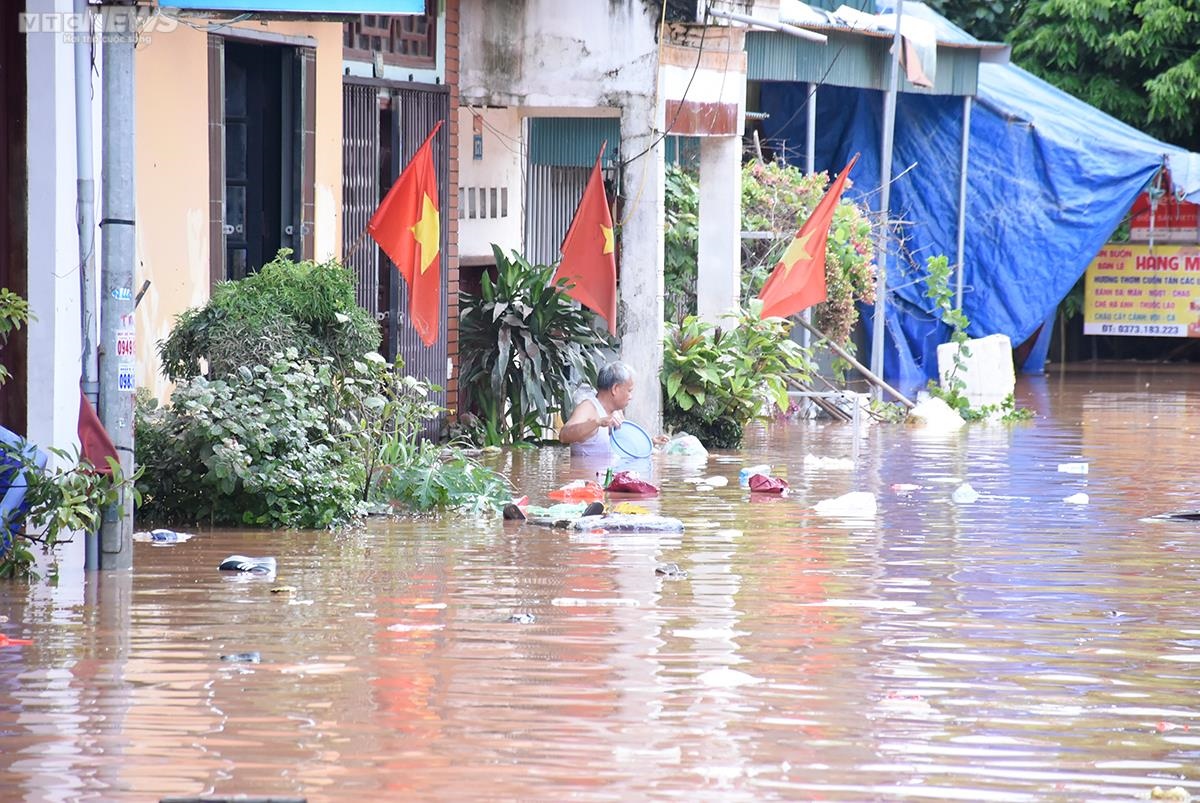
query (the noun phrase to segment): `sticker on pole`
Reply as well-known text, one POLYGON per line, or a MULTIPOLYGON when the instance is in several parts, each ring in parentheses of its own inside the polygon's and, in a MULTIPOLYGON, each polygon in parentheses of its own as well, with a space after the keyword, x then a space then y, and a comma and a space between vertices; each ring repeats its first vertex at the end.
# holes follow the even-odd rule
POLYGON ((120 365, 118 368, 118 391, 125 393, 134 393, 136 389, 135 370, 134 365, 120 365))
POLYGON ((117 357, 120 362, 133 362, 135 358, 135 329, 130 328, 116 330, 116 351, 117 357))

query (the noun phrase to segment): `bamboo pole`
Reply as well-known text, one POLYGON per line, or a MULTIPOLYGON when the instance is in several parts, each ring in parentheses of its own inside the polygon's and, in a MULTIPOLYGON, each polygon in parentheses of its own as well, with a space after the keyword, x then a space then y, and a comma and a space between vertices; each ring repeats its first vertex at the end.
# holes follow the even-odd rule
POLYGON ((867 379, 872 384, 890 394, 908 409, 914 408, 915 404, 901 393, 893 388, 880 377, 867 368, 840 346, 828 338, 811 324, 798 317, 797 322, 816 337, 829 343, 830 348, 840 357, 844 359, 867 379))

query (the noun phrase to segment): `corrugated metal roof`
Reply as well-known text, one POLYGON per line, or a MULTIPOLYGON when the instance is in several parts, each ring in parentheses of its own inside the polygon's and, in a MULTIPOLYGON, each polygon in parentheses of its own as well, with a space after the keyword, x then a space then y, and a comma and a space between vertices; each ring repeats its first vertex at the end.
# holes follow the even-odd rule
MULTIPOLYGON (((748 31, 746 35, 747 79, 760 81, 798 81, 885 91, 890 57, 891 35, 881 32, 857 31, 835 26, 804 26, 826 34, 829 38, 827 44, 818 44, 773 31, 748 31)), ((900 91, 927 94, 950 95, 974 95, 978 84, 979 48, 938 44, 936 79, 931 89, 913 86, 901 74, 900 91)))
POLYGON ((529 118, 529 162, 536 165, 592 167, 602 143, 608 141, 603 157, 603 166, 609 166, 619 153, 620 137, 620 118, 544 117, 529 118))

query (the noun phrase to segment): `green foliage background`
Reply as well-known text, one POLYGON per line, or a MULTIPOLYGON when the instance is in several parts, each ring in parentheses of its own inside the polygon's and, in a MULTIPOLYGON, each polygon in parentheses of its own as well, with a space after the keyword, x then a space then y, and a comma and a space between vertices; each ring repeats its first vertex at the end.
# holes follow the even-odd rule
MULTIPOLYGON (((825 172, 807 177, 800 169, 780 163, 753 162, 742 167, 742 230, 772 233, 773 239, 743 240, 741 295, 744 304, 756 296, 787 245, 822 197, 831 179, 825 172)), ((858 318, 856 302, 874 303, 874 249, 871 223, 864 208, 845 200, 835 210, 826 249, 827 301, 814 307, 814 324, 837 343, 846 344, 858 318)), ((680 325, 687 315, 695 314, 698 222, 698 183, 693 175, 675 166, 667 169, 666 190, 665 274, 667 320, 680 325)))
POLYGON ((978 38, 1012 44, 1014 62, 1074 96, 1155 137, 1195 151, 1200 149, 1200 4, 1194 0, 1019 0, 1015 2, 955 0, 930 0, 929 5, 978 38))
POLYGON ((510 256, 493 245, 497 276, 483 275, 480 296, 460 294, 460 383, 468 395, 470 408, 478 417, 478 423, 466 430, 469 438, 483 445, 515 444, 545 438, 544 428, 556 412, 568 416, 573 407, 571 391, 581 380, 594 382, 601 356, 600 348, 608 343, 608 334, 598 327, 599 319, 591 311, 576 304, 553 279, 554 266, 532 265, 514 251, 510 256))

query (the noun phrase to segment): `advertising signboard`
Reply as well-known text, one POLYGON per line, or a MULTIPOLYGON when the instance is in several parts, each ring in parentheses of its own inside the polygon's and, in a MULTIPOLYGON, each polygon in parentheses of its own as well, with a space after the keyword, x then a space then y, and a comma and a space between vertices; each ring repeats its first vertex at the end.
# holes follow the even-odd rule
POLYGON ((1108 244, 1090 264, 1086 272, 1084 318, 1084 334, 1171 337, 1200 337, 1200 245, 1163 245, 1152 248, 1142 243, 1108 244))

